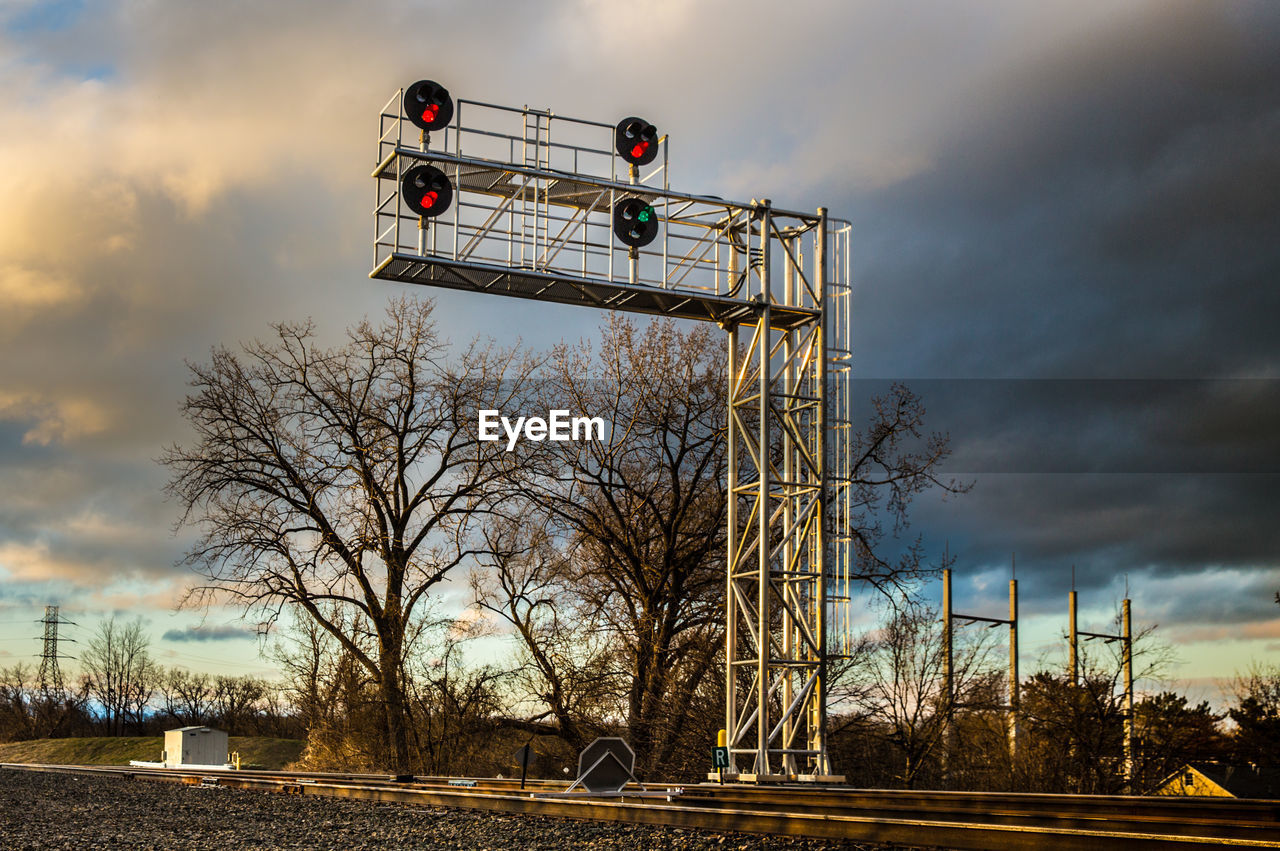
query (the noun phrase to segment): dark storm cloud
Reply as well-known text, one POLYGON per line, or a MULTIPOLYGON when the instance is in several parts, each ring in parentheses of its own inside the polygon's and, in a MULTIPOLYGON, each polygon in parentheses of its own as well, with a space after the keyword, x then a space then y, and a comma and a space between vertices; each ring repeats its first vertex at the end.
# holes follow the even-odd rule
POLYGON ((914 375, 1050 375, 1062 377, 1177 377, 1274 374, 1277 347, 1268 319, 1280 312, 1280 290, 1269 284, 1280 261, 1280 241, 1273 239, 1280 212, 1280 44, 1280 7, 1269 3, 1174 3, 1008 69, 957 109, 968 114, 939 145, 933 169, 860 201, 857 221, 870 243, 863 248, 864 280, 876 283, 869 307, 893 314, 888 327, 869 325, 861 350, 876 373, 900 358, 914 375))
POLYGON ((1110 594, 1123 573, 1142 583, 1145 605, 1183 623, 1260 624, 1275 620, 1274 594, 1280 579, 1280 336, 1274 332, 1280 301, 1280 5, 1256 3, 1163 3, 1008 66, 956 103, 928 170, 852 201, 861 268, 855 342, 862 374, 900 376, 924 398, 930 426, 949 431, 955 451, 946 468, 975 484, 972 493, 943 504, 923 505, 914 525, 938 551, 947 540, 971 576, 1006 574, 1016 551, 1026 604, 1051 612, 1060 607, 1074 564, 1080 589, 1110 594))
MULTIPOLYGON (((954 438, 951 456, 942 467, 946 473, 959 476, 987 473, 1090 473, 1231 474, 1280 475, 1280 379, 913 379, 904 382, 927 403, 930 423, 944 425, 954 438)), ((869 416, 871 399, 885 395, 891 381, 857 380, 853 381, 854 420, 864 420, 869 416)))
MULTIPOLYGON (((928 422, 948 430, 954 455, 942 465, 943 473, 973 484, 972 492, 942 504, 924 503, 915 523, 938 549, 947 540, 971 567, 1007 566, 1010 552, 1018 552, 1026 574, 1038 577, 1026 594, 1060 593, 1074 564, 1081 587, 1107 587, 1120 572, 1141 571, 1170 576, 1224 567, 1260 570, 1280 582, 1275 553, 1280 552, 1280 529, 1272 520, 1280 511, 1280 382, 1257 379, 1195 380, 919 380, 908 383, 926 402, 928 422)), ((884 382, 855 382, 855 400, 883 392, 884 382)))
POLYGON ((1147 618, 1169 625, 1173 624, 1195 626, 1197 637, 1206 637, 1211 630, 1220 638, 1280 637, 1280 621, 1276 617, 1276 577, 1274 573, 1228 570, 1209 571, 1201 576, 1155 576, 1136 573, 1135 580, 1145 579, 1165 592, 1144 602, 1147 618), (1243 625, 1257 625, 1250 631, 1240 630, 1243 625))
POLYGON ((977 477, 974 491, 927 515, 936 521, 931 528, 922 517, 918 523, 933 536, 946 532, 963 541, 973 559, 1007 562, 1010 551, 1023 554, 1029 564, 1078 565, 1086 582, 1092 570, 1100 582, 1127 570, 1154 568, 1173 574, 1219 565, 1252 566, 1273 565, 1278 532, 1259 520, 1275 506, 1273 497, 1257 512, 1252 506, 1277 479, 1250 476, 1090 475, 990 475, 977 477))
POLYGON ((241 627, 227 626, 202 626, 180 630, 172 629, 167 631, 162 635, 161 640, 181 643, 194 642, 205 643, 256 638, 254 633, 241 627))

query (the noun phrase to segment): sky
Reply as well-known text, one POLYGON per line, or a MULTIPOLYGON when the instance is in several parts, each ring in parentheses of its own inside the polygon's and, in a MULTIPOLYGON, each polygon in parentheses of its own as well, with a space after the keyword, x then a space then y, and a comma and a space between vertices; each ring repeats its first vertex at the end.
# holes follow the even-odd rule
MULTIPOLYGON (((988 616, 1001 611, 1014 557, 1026 630, 1023 670, 1059 657, 1073 571, 1085 628, 1103 628, 1128 588, 1138 625, 1153 625, 1182 661, 1168 676, 1193 696, 1218 698, 1223 679, 1250 664, 1280 662, 1280 352, 1280 3, 1104 0, 900 3, 608 2, 191 3, 0 0, 0 666, 33 659, 43 605, 59 603, 81 642, 105 616, 144 617, 162 662, 227 673, 268 672, 251 629, 229 610, 174 610, 192 576, 179 562, 190 540, 163 494, 162 448, 189 437, 180 414, 188 370, 215 346, 266 337, 271 322, 311 317, 330 336, 413 287, 370 280, 377 112, 397 88, 428 76, 462 97, 602 120, 642 114, 670 136, 673 187, 804 210, 822 205, 853 223, 855 368, 865 395, 901 379, 923 395, 930 426, 949 433, 954 451, 947 470, 974 485, 962 498, 922 498, 911 531, 956 556, 957 608, 988 616)), ((436 292, 439 322, 459 344, 478 334, 537 347, 592 334, 603 318, 589 310, 436 292)))

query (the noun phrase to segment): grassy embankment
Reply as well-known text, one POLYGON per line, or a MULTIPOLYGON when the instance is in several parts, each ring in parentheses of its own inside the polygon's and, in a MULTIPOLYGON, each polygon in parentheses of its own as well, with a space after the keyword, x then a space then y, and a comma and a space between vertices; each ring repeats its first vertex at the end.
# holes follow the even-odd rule
MULTIPOLYGON (((72 765, 127 765, 130 760, 159 761, 163 747, 163 737, 94 737, 34 740, 0 743, 0 763, 26 763, 72 765)), ((299 759, 305 743, 299 740, 258 737, 229 737, 229 749, 240 754, 242 766, 278 770, 299 759)))

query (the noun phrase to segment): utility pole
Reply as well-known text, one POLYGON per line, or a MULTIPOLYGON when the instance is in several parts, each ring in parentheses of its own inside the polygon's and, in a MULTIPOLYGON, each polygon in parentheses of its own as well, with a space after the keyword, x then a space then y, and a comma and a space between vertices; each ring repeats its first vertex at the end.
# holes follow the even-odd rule
POLYGON ((1072 587, 1069 593, 1069 648, 1071 684, 1074 688, 1079 685, 1078 642, 1077 621, 1077 615, 1078 609, 1074 570, 1074 565, 1072 571, 1072 587))
POLYGON ((944 780, 950 782, 950 758, 955 692, 954 688, 953 657, 953 638, 951 583, 951 571, 946 567, 943 571, 943 669, 944 691, 943 702, 942 759, 944 780))
POLYGON ((943 735, 944 767, 952 734, 954 710, 964 706, 956 702, 953 635, 955 621, 966 623, 986 623, 990 629, 1005 624, 1009 629, 1009 660, 1007 704, 996 708, 1007 711, 1009 750, 1011 762, 1017 759, 1018 747, 1019 679, 1017 626, 1018 612, 1016 562, 1011 567, 1012 575, 1009 586, 1009 617, 1005 619, 954 613, 952 601, 951 572, 948 568, 943 570, 943 626, 944 730, 943 735))
POLYGON ((1019 714, 1020 701, 1019 690, 1018 639, 1017 631, 1018 605, 1016 570, 1016 560, 1011 565, 1011 578, 1009 586, 1009 671, 1008 694, 1009 707, 1008 716, 1008 732, 1010 757, 1011 763, 1016 763, 1018 754, 1019 714))
POLYGON ((1124 724, 1123 734, 1124 738, 1124 772, 1126 791, 1130 794, 1134 794, 1134 757, 1133 744, 1134 722, 1134 702, 1132 656, 1131 611, 1130 600, 1126 598, 1123 602, 1122 617, 1122 644, 1125 697, 1124 724))
POLYGON ((1131 602, 1127 596, 1122 602, 1122 628, 1120 634, 1106 634, 1078 630, 1077 625, 1076 593, 1073 589, 1069 594, 1070 650, 1073 684, 1077 683, 1079 662, 1078 647, 1079 636, 1087 640, 1101 639, 1106 643, 1121 642, 1121 657, 1124 692, 1122 708, 1123 724, 1123 780, 1126 794, 1134 794, 1135 773, 1133 740, 1134 732, 1134 705, 1131 602))

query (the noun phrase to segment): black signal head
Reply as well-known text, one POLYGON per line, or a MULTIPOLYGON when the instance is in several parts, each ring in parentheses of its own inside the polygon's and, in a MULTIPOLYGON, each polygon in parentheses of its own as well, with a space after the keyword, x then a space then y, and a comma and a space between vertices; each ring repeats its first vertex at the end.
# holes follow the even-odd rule
POLYGON ((615 129, 615 151, 627 162, 636 165, 644 165, 653 161, 657 156, 659 135, 656 127, 643 119, 636 117, 628 117, 619 122, 615 129))
POLYGON ((408 87, 403 95, 403 107, 405 116, 416 126, 425 131, 434 131, 446 127, 452 119, 454 111, 453 101, 447 89, 432 80, 420 80, 408 87))
POLYGON ((613 232, 621 242, 632 247, 641 247, 649 244, 656 238, 658 231, 658 218, 653 206, 641 197, 630 197, 618 201, 613 208, 613 232))
POLYGON ((407 206, 420 216, 430 218, 438 216, 448 209, 452 201, 453 187, 445 173, 434 166, 427 164, 420 164, 412 167, 403 175, 401 183, 401 194, 407 206))

